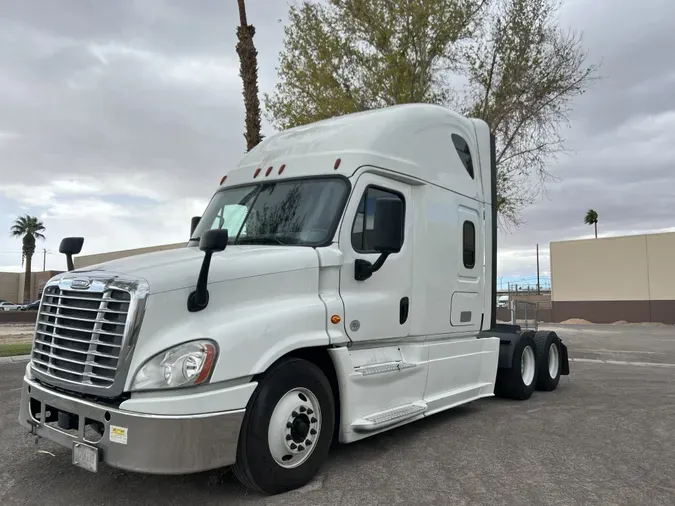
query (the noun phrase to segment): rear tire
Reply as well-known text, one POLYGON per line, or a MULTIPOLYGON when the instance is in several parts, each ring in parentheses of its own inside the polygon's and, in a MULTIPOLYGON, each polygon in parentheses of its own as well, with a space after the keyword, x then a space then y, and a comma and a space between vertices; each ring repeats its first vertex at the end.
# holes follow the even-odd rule
POLYGON ((246 486, 263 494, 277 494, 301 487, 312 480, 327 458, 335 426, 335 409, 333 393, 329 381, 319 367, 308 361, 296 358, 285 358, 274 365, 264 376, 250 400, 245 414, 239 439, 236 462, 233 468, 234 475, 246 486))
POLYGON ((542 391, 552 391, 556 389, 559 383, 562 367, 562 355, 560 346, 561 341, 555 332, 549 331, 540 331, 535 334, 534 338, 537 348, 538 376, 536 389, 542 391))
POLYGON ((494 393, 498 396, 519 400, 525 400, 531 397, 537 383, 537 376, 536 343, 530 333, 524 333, 519 338, 514 350, 511 363, 511 367, 498 370, 494 393))

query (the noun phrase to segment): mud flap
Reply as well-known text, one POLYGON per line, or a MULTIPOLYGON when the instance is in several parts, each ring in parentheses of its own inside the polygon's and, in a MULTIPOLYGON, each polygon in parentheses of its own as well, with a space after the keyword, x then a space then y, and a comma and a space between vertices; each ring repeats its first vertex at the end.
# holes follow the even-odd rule
POLYGON ((562 362, 561 367, 561 375, 569 375, 569 364, 568 351, 566 346, 560 340, 561 362, 562 362))

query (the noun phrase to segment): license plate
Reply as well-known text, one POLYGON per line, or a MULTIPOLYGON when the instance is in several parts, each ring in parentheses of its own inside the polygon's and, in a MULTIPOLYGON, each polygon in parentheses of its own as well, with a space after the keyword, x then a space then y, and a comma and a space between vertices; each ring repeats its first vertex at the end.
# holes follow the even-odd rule
POLYGON ((73 446, 72 463, 77 466, 92 472, 97 472, 98 468, 99 456, 98 448, 81 443, 74 442, 73 446))

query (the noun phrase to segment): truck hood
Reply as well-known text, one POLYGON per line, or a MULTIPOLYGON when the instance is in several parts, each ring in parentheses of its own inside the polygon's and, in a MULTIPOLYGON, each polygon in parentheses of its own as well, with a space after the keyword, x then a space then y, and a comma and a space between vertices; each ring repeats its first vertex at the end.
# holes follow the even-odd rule
MULTIPOLYGON (((111 275, 122 274, 144 278, 149 284, 150 293, 158 293, 191 287, 196 285, 204 254, 196 247, 181 248, 144 254, 111 261, 71 271, 69 277, 75 274, 87 275, 96 273, 107 272, 111 275)), ((209 273, 209 284, 237 279, 260 276, 268 274, 307 269, 318 268, 319 263, 316 251, 310 247, 261 246, 248 245, 246 246, 228 246, 224 251, 213 254, 209 273)))

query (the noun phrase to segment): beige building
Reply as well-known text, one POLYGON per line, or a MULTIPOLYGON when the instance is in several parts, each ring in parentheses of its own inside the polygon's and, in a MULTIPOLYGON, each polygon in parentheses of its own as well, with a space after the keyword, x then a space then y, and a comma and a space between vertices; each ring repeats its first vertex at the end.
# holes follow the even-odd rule
MULTIPOLYGON (((187 243, 175 243, 150 247, 116 251, 111 252, 87 255, 77 255, 73 257, 74 264, 75 268, 79 268, 86 267, 108 261, 150 252, 174 249, 185 246, 187 243)), ((24 273, 10 272, 0 272, 0 300, 16 303, 23 303, 24 273)), ((41 296, 43 288, 48 280, 63 271, 42 271, 38 272, 33 272, 31 276, 31 292, 29 300, 35 300, 41 296)))
POLYGON ((78 255, 73 257, 73 261, 75 268, 89 267, 100 263, 127 257, 148 253, 160 251, 176 249, 181 247, 185 247, 187 243, 183 242, 181 243, 177 243, 154 246, 149 247, 132 249, 87 255, 78 255))
MULTIPOLYGON (((0 272, 0 300, 16 303, 23 303, 24 299, 23 295, 24 287, 25 274, 16 272, 0 272)), ((49 279, 62 271, 40 271, 31 273, 31 289, 30 294, 27 300, 32 301, 41 298, 42 290, 49 279)))
POLYGON ((612 323, 618 321, 675 323, 675 233, 654 234, 555 242, 550 243, 552 320, 558 322, 573 318, 580 318, 596 323, 612 323))

